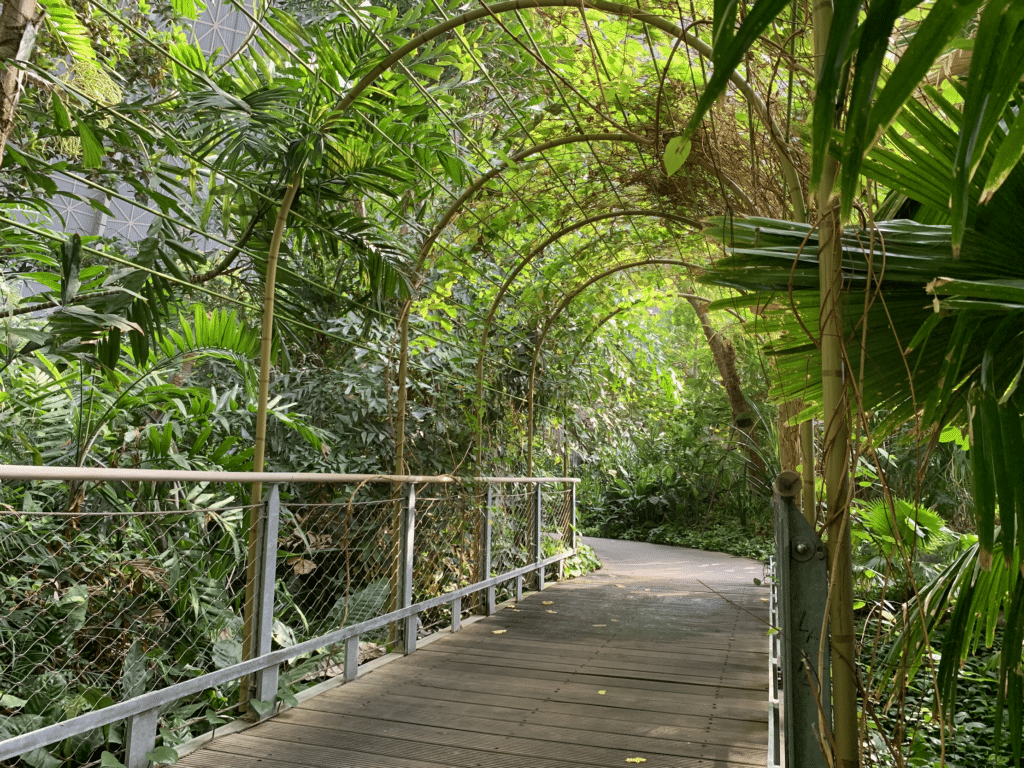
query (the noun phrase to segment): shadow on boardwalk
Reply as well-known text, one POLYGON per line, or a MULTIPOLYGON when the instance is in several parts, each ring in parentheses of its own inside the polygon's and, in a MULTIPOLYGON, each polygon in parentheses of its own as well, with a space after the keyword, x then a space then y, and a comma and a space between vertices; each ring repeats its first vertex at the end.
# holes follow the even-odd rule
POLYGON ((361 768, 562 768, 642 764, 647 768, 699 768, 765 765, 767 736, 767 590, 752 583, 763 574, 760 564, 731 556, 664 546, 589 539, 606 567, 586 577, 561 583, 426 646, 410 656, 379 667, 352 683, 321 694, 253 729, 216 740, 178 763, 199 768, 247 766, 361 768))

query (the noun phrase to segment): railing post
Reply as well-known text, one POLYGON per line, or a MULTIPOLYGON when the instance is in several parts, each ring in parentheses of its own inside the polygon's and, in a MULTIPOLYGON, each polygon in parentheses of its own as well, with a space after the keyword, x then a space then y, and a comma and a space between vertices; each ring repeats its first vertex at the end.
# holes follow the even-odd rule
MULTIPOLYGON (((533 518, 534 518, 533 526, 534 538, 533 542, 535 563, 539 566, 543 558, 542 535, 542 483, 538 480, 536 483, 536 500, 533 518)), ((538 591, 542 591, 545 587, 545 576, 543 567, 538 567, 536 574, 536 582, 538 591)))
POLYGON ((576 482, 569 483, 570 488, 571 508, 571 546, 574 551, 579 547, 579 542, 577 512, 576 495, 576 482))
MULTIPOLYGON (((255 614, 256 618, 254 658, 270 653, 272 649, 273 612, 275 599, 276 565, 280 512, 280 486, 274 483, 270 489, 260 520, 259 541, 259 558, 257 564, 257 584, 255 614)), ((266 702, 274 702, 277 698, 279 666, 275 665, 254 674, 255 687, 253 693, 256 699, 266 702)), ((258 719, 269 717, 273 708, 264 714, 258 715, 258 719)))
MULTIPOLYGON (((492 527, 493 517, 493 505, 494 497, 492 484, 488 483, 486 487, 486 500, 483 551, 483 578, 488 579, 491 575, 492 527)), ((492 586, 486 589, 484 611, 487 616, 493 615, 496 611, 496 587, 492 586)))
MULTIPOLYGON (((401 575, 399 587, 399 608, 405 608, 413 605, 413 577, 414 557, 416 492, 414 483, 410 482, 407 486, 407 499, 402 518, 401 529, 401 575)), ((417 617, 413 615, 403 619, 404 630, 403 634, 404 652, 407 656, 416 650, 417 636, 417 617)))
POLYGON ((825 737, 819 725, 819 716, 823 713, 826 727, 831 729, 831 690, 828 661, 829 654, 827 641, 825 645, 823 677, 819 679, 819 651, 823 619, 827 602, 827 560, 825 547, 813 528, 805 519, 795 501, 801 486, 801 476, 787 470, 777 477, 773 486, 777 559, 778 595, 777 607, 781 649, 783 738, 786 766, 793 768, 825 768, 826 762, 821 745, 825 737))
POLYGON ((345 640, 343 673, 345 682, 350 682, 356 679, 358 671, 359 635, 355 635, 345 640))
POLYGON ((155 748, 159 714, 159 709, 155 708, 141 713, 128 719, 125 736, 126 755, 125 764, 128 768, 149 768, 150 762, 146 755, 155 748))
MULTIPOLYGON (((768 740, 768 768, 782 768, 781 743, 780 677, 781 669, 781 662, 778 631, 772 631, 769 637, 769 674, 768 689, 769 717, 768 740)), ((776 557, 770 557, 769 562, 769 627, 777 629, 779 625, 777 596, 776 557)))
POLYGON ((451 607, 451 630, 453 633, 459 631, 461 627, 461 623, 462 601, 460 596, 453 599, 451 607))

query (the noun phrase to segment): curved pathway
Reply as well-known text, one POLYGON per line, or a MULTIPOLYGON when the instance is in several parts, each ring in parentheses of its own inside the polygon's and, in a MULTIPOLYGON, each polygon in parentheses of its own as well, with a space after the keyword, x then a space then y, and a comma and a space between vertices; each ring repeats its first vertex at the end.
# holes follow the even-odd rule
POLYGON ((732 556, 666 546, 588 539, 605 565, 599 572, 562 582, 422 647, 415 654, 378 667, 351 683, 318 695, 248 731, 217 739, 178 764, 197 767, 466 768, 566 768, 643 765, 647 768, 741 768, 766 765, 767 725, 767 590, 752 583, 763 575, 761 564, 732 556))

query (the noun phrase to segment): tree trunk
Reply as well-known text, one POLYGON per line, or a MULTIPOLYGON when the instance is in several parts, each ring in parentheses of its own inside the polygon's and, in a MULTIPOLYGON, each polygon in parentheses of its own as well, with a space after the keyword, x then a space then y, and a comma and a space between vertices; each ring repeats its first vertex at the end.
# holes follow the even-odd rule
POLYGON ((0 14, 0 166, 2 166, 5 146, 15 127, 15 115, 23 84, 24 72, 16 63, 28 61, 34 47, 37 29, 35 21, 37 4, 35 0, 4 0, 0 14))
MULTIPOLYGON (((748 465, 748 481, 752 482, 757 473, 766 469, 763 460, 758 450, 758 444, 753 429, 754 424, 751 412, 741 389, 739 376, 736 367, 736 354, 732 343, 716 331, 710 320, 706 302, 696 297, 686 296, 687 300, 696 312, 728 397, 732 414, 734 428, 740 433, 740 438, 746 448, 748 465)), ((745 511, 740 522, 745 523, 745 511)))
POLYGON ((727 394, 732 412, 734 425, 745 432, 749 430, 752 422, 747 403, 742 391, 738 374, 736 370, 736 354, 731 342, 719 334, 711 323, 707 307, 707 303, 696 297, 687 296, 687 300, 696 312, 714 360, 721 376, 722 382, 727 394))

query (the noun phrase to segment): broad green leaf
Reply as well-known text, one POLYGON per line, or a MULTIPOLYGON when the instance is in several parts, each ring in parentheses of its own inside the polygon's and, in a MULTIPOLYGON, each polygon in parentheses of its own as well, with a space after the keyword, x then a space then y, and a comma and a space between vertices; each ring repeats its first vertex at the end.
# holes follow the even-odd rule
POLYGON ((102 144, 97 138, 90 127, 84 121, 79 121, 78 126, 78 130, 81 141, 83 156, 83 163, 86 168, 96 168, 101 166, 104 153, 102 144))
POLYGON ((63 131, 71 129, 71 122, 69 114, 59 95, 56 90, 51 94, 52 104, 52 110, 55 127, 63 131))
POLYGON ((0 707, 11 709, 17 709, 23 707, 27 702, 27 701, 11 694, 0 694, 0 707))
POLYGON ((273 702, 269 702, 256 699, 249 699, 248 705, 261 716, 265 716, 273 710, 274 706, 273 702))
POLYGON ((125 768, 127 767, 111 753, 107 751, 103 751, 101 754, 100 764, 100 768, 125 768))
POLYGON ((242 646, 240 642, 232 639, 220 639, 214 643, 211 655, 211 659, 215 667, 219 669, 237 664, 241 662, 242 654, 242 646))
POLYGON ((136 639, 126 653, 121 672, 121 685, 122 693, 125 699, 130 699, 145 693, 151 676, 141 643, 136 639))
POLYGON ((676 136, 667 143, 664 153, 664 162, 667 176, 671 177, 683 166, 691 150, 691 140, 682 136, 676 136))

